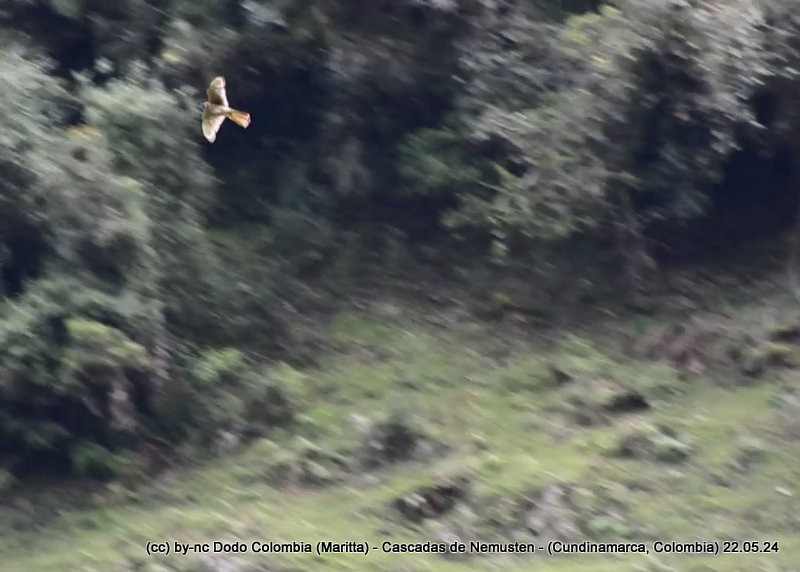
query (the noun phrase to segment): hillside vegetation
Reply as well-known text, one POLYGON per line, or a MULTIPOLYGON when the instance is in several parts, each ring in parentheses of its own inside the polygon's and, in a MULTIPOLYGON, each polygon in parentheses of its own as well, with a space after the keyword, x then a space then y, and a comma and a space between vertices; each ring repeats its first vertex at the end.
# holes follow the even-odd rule
MULTIPOLYGON (((148 483, 126 480, 77 490, 24 488, 2 510, 0 545, 7 570, 265 571, 270 570, 528 570, 531 566, 552 571, 581 570, 795 570, 798 554, 798 414, 797 369, 773 367, 755 378, 730 362, 724 376, 692 373, 671 360, 653 361, 643 355, 682 343, 670 323, 651 320, 547 339, 528 335, 510 323, 483 323, 451 309, 434 311, 384 302, 341 314, 324 329, 330 348, 314 367, 299 369, 279 364, 270 373, 290 386, 300 411, 292 425, 242 447, 237 445, 198 466, 170 469, 148 483), (701 556, 682 554, 553 556, 362 554, 247 554, 146 556, 147 541, 214 542, 370 541, 371 545, 463 539, 487 542, 598 541, 692 541, 697 539, 778 542, 778 553, 701 556), (621 355, 619 326, 640 329, 643 342, 621 355)), ((750 320, 759 319, 765 336, 779 337, 791 325, 759 307, 742 305, 740 312, 750 320)), ((734 347, 737 329, 729 324, 716 348, 734 347)), ((721 359, 710 344, 696 358, 706 364, 721 359)), ((707 313, 702 323, 708 333, 715 321, 707 313)), ((698 339, 698 325, 688 336, 698 339)))
MULTIPOLYGON (((501 541, 560 538, 690 540, 699 536, 780 541, 780 552, 699 559, 666 555, 608 561, 608 570, 790 570, 798 560, 797 350, 796 233, 800 177, 800 16, 793 0, 393 0, 0 0, 0 78, 6 90, 0 119, 0 549, 10 570, 248 570, 242 562, 145 556, 147 540, 264 539, 409 539, 468 538, 501 541), (225 75, 231 104, 253 115, 248 130, 226 123, 213 145, 202 139, 199 107, 211 77, 225 75)), ((532 558, 376 555, 255 560, 256 569, 529 569, 532 558)), ((545 559, 553 570, 603 569, 589 556, 545 559)))

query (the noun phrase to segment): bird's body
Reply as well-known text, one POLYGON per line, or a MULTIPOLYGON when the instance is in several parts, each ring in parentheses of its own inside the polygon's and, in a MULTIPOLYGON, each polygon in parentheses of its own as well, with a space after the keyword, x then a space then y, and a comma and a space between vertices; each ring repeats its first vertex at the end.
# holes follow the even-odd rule
POLYGON ((204 135, 208 141, 213 143, 215 141, 217 132, 226 118, 230 119, 243 128, 247 128, 250 123, 250 115, 248 113, 231 108, 228 104, 226 93, 224 77, 220 76, 212 80, 207 91, 207 100, 204 104, 202 119, 202 128, 204 135))

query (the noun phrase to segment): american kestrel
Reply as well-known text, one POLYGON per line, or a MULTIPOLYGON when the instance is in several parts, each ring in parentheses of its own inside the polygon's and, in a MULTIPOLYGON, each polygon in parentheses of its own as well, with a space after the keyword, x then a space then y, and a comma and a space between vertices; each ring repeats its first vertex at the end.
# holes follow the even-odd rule
POLYGON ((243 128, 247 128, 250 123, 250 114, 229 107, 225 87, 226 85, 224 77, 218 76, 212 80, 207 91, 207 100, 203 104, 202 126, 203 134, 209 142, 214 142, 218 131, 226 118, 231 120, 243 128))

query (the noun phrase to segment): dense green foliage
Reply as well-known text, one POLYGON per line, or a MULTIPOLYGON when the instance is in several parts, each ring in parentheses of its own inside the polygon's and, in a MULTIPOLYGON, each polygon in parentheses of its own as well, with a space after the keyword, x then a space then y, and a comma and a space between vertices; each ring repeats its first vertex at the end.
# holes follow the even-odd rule
POLYGON ((345 293, 370 253, 385 256, 384 265, 399 264, 407 247, 443 248, 441 238, 461 240, 482 259, 484 255, 527 256, 583 241, 619 253, 635 277, 649 260, 648 233, 663 224, 679 235, 682 224, 743 201, 763 203, 783 216, 796 197, 783 192, 771 203, 759 193, 764 184, 787 189, 776 178, 743 187, 729 173, 742 156, 762 165, 784 164, 796 183, 800 121, 800 19, 791 0, 712 2, 625 0, 608 4, 573 2, 565 13, 548 1, 519 3, 489 0, 350 2, 334 0, 126 0, 119 2, 64 0, 2 0, 0 6, 4 50, 0 54, 0 78, 6 90, 0 120, 0 456, 16 470, 47 457, 69 462, 77 472, 102 473, 132 443, 185 439, 206 445, 225 434, 248 435, 292 419, 292 401, 282 384, 264 379, 258 362, 267 353, 287 349, 304 308, 326 308, 324 292, 345 293), (211 76, 225 74, 232 104, 254 115, 247 132, 226 124, 214 146, 202 140, 197 105, 211 76))

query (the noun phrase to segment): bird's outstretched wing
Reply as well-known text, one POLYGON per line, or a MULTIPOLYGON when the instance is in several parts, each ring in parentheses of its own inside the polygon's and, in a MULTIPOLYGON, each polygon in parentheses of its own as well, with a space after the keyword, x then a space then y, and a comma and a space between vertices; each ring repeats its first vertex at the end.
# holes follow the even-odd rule
POLYGON ((225 119, 225 115, 212 115, 207 108, 203 113, 202 120, 202 127, 203 133, 207 140, 212 143, 215 141, 217 133, 225 119))
POLYGON ((207 91, 207 97, 209 102, 218 105, 228 107, 228 102, 225 89, 226 85, 224 77, 218 76, 212 80, 207 91))

